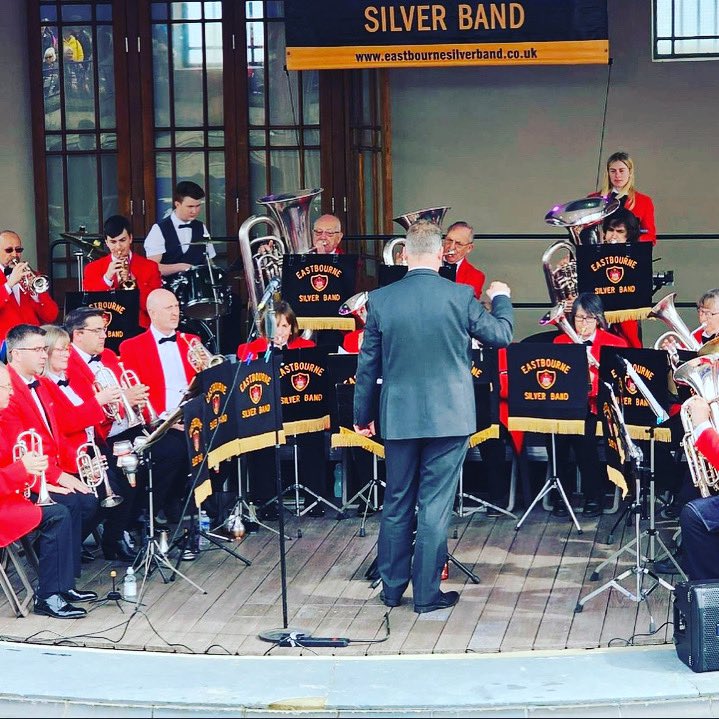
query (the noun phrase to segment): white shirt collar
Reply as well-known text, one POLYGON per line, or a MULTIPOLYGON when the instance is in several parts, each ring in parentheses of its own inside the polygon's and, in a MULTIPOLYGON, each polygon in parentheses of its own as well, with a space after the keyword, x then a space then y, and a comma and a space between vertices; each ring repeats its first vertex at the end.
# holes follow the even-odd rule
MULTIPOLYGON (((73 343, 73 347, 81 357, 85 363, 89 365, 90 359, 93 355, 87 353, 83 350, 73 343)), ((100 356, 103 353, 99 353, 100 356)))
POLYGON ((159 340, 163 338, 172 337, 176 335, 176 331, 171 332, 171 333, 166 335, 160 332, 155 326, 151 324, 150 326, 150 330, 156 342, 159 344, 159 340))

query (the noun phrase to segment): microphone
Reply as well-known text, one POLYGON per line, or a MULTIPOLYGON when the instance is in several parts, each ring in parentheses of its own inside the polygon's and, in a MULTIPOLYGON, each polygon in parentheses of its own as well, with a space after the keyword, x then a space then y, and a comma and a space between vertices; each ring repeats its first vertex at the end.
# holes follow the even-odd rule
POLYGON ((258 314, 263 310, 274 294, 280 289, 281 281, 279 278, 275 277, 269 283, 261 299, 257 306, 256 310, 258 314))

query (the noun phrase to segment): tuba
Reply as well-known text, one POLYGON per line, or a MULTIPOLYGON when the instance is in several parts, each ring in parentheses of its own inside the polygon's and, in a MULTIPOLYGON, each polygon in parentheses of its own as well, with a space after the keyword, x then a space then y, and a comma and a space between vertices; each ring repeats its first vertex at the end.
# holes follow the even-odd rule
MULTIPOLYGON (((20 289, 27 294, 34 294, 38 295, 49 290, 50 284, 47 276, 38 274, 28 267, 23 274, 19 284, 20 289)), ((7 265, 14 268, 21 260, 15 256, 7 265)))
POLYGON ((568 231, 570 239, 555 242, 542 254, 542 262, 551 303, 555 304, 573 299, 578 293, 576 258, 576 246, 601 243, 603 238, 602 223, 605 218, 617 210, 620 206, 619 200, 600 196, 577 199, 552 208, 545 216, 545 222, 551 225, 565 227, 568 231))
MULTIPOLYGON (((393 221, 399 224, 406 230, 413 224, 419 220, 427 220, 436 224, 441 228, 442 223, 446 214, 450 207, 436 207, 423 209, 404 214, 394 218, 393 221)), ((403 237, 397 237, 387 242, 383 249, 383 261, 385 265, 406 265, 406 262, 401 260, 401 256, 405 241, 403 237)))
POLYGON ((668 351, 672 367, 677 368, 679 360, 676 350, 677 345, 680 349, 698 351, 702 345, 695 339, 693 335, 679 315, 674 305, 676 293, 671 293, 655 304, 647 317, 661 320, 671 329, 659 337, 652 348, 668 351), (663 346, 668 342, 667 347, 663 346))
POLYGON ((197 373, 218 365, 225 361, 226 358, 222 355, 213 355, 203 344, 200 340, 195 337, 188 340, 185 334, 181 332, 181 336, 188 342, 187 359, 190 364, 197 373))
MULTIPOLYGON (((564 331, 574 344, 584 344, 584 342, 577 333, 568 320, 566 316, 563 302, 558 302, 552 310, 539 321, 539 324, 543 326, 548 325, 553 325, 564 331)), ((589 351, 587 355, 590 366, 597 368, 600 364, 589 351)))
MULTIPOLYGON (((43 455, 42 436, 34 429, 21 432, 18 436, 12 450, 13 462, 21 460, 23 456, 29 452, 34 453, 39 455, 43 455)), ((38 499, 37 497, 36 506, 50 506, 57 503, 49 496, 45 472, 42 473, 35 478, 32 483, 26 485, 24 492, 26 498, 30 498, 30 491, 37 481, 39 476, 38 499)))
POLYGON ((97 487, 102 483, 106 496, 99 502, 102 508, 113 508, 123 503, 123 497, 114 493, 110 485, 107 472, 107 460, 94 442, 86 442, 79 446, 76 453, 76 465, 80 479, 92 490, 97 498, 97 487))
POLYGON ((304 189, 296 193, 287 193, 262 197, 256 202, 268 208, 274 217, 267 215, 254 215, 245 220, 239 230, 238 237, 248 293, 248 309, 255 317, 256 328, 259 332, 259 314, 258 307, 272 279, 281 280, 282 264, 284 254, 305 254, 311 252, 313 248, 309 216, 312 201, 321 194, 322 188, 304 189), (260 223, 269 226, 270 234, 250 239, 250 231, 260 223))

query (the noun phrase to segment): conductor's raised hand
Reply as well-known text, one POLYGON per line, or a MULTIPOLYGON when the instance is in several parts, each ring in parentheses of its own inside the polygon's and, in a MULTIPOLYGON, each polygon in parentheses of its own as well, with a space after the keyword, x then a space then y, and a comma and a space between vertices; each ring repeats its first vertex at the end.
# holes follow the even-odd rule
POLYGON ((506 283, 499 281, 493 281, 489 286, 485 292, 491 301, 494 297, 499 294, 504 295, 511 297, 511 291, 510 287, 506 283))

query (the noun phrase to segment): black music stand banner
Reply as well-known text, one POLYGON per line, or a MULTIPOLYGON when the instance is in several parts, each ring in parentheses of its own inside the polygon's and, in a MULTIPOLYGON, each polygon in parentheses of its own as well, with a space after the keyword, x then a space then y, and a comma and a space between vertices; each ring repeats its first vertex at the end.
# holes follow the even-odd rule
MULTIPOLYGON (((406 265, 389 265, 379 264, 378 287, 386 286, 401 279, 407 274, 408 268, 406 265)), ((444 265, 439 268, 439 275, 453 282, 456 280, 456 265, 444 265)))
POLYGON ((619 355, 629 361, 651 394, 667 413, 670 404, 668 379, 670 375, 670 367, 667 353, 661 350, 630 348, 601 347, 599 385, 603 389, 605 381, 611 385, 623 411, 624 420, 630 437, 634 439, 653 439, 663 442, 671 442, 671 432, 669 426, 657 426, 657 417, 636 385, 616 360, 619 355))
POLYGON ((608 244, 583 245, 577 246, 577 275, 579 292, 593 292, 601 298, 608 322, 620 322, 633 319, 646 319, 652 306, 652 246, 649 242, 608 244))
POLYGON ((204 399, 201 395, 186 402, 183 407, 183 423, 193 481, 195 502, 197 507, 212 493, 212 487, 209 478, 209 466, 205 459, 207 443, 207 436, 205 424, 205 416, 204 399))
POLYGON ((622 499, 628 492, 628 487, 624 473, 624 468, 627 457, 627 451, 624 440, 624 435, 621 429, 622 418, 617 414, 621 410, 615 392, 616 405, 612 398, 606 384, 600 383, 598 402, 599 416, 601 423, 602 434, 606 438, 605 451, 608 479, 622 490, 622 499))
POLYGON ((286 435, 295 435, 326 430, 330 428, 329 392, 327 351, 320 348, 306 348, 283 351, 279 369, 280 389, 284 431, 286 435))
POLYGON ((379 422, 379 412, 376 413, 375 427, 376 433, 373 438, 366 437, 354 431, 353 425, 355 382, 349 382, 335 385, 337 406, 338 424, 338 430, 331 435, 331 448, 359 447, 384 459, 385 453, 381 437, 381 428, 379 422))
POLYGON ((588 406, 588 391, 589 379, 587 354, 585 345, 565 344, 517 343, 507 347, 507 360, 509 395, 508 400, 508 429, 563 434, 584 434, 588 406))
POLYGON ((472 350, 472 360, 471 371, 475 398, 477 425, 476 432, 470 436, 469 446, 473 447, 488 439, 494 439, 499 437, 499 386, 497 350, 493 348, 480 348, 472 350))
MULTIPOLYGON (((330 406, 330 429, 334 432, 338 432, 340 425, 340 416, 338 410, 338 385, 355 385, 358 359, 358 354, 330 353, 328 356, 327 365, 329 376, 330 406)), ((347 427, 352 428, 352 409, 348 415, 350 422, 347 427)))
POLYGON ((354 294, 358 256, 341 254, 331 255, 310 254, 292 254, 283 256, 282 282, 282 298, 290 304, 295 312, 301 329, 321 330, 325 329, 344 330, 355 330, 354 317, 340 317, 338 313, 342 303, 354 294))
POLYGON ((122 341, 140 333, 144 330, 139 326, 139 290, 112 290, 95 292, 83 291, 67 292, 65 298, 65 316, 71 311, 80 307, 90 307, 108 312, 110 316, 110 322, 107 328, 107 335, 105 346, 114 352, 119 354, 119 346, 122 341))

